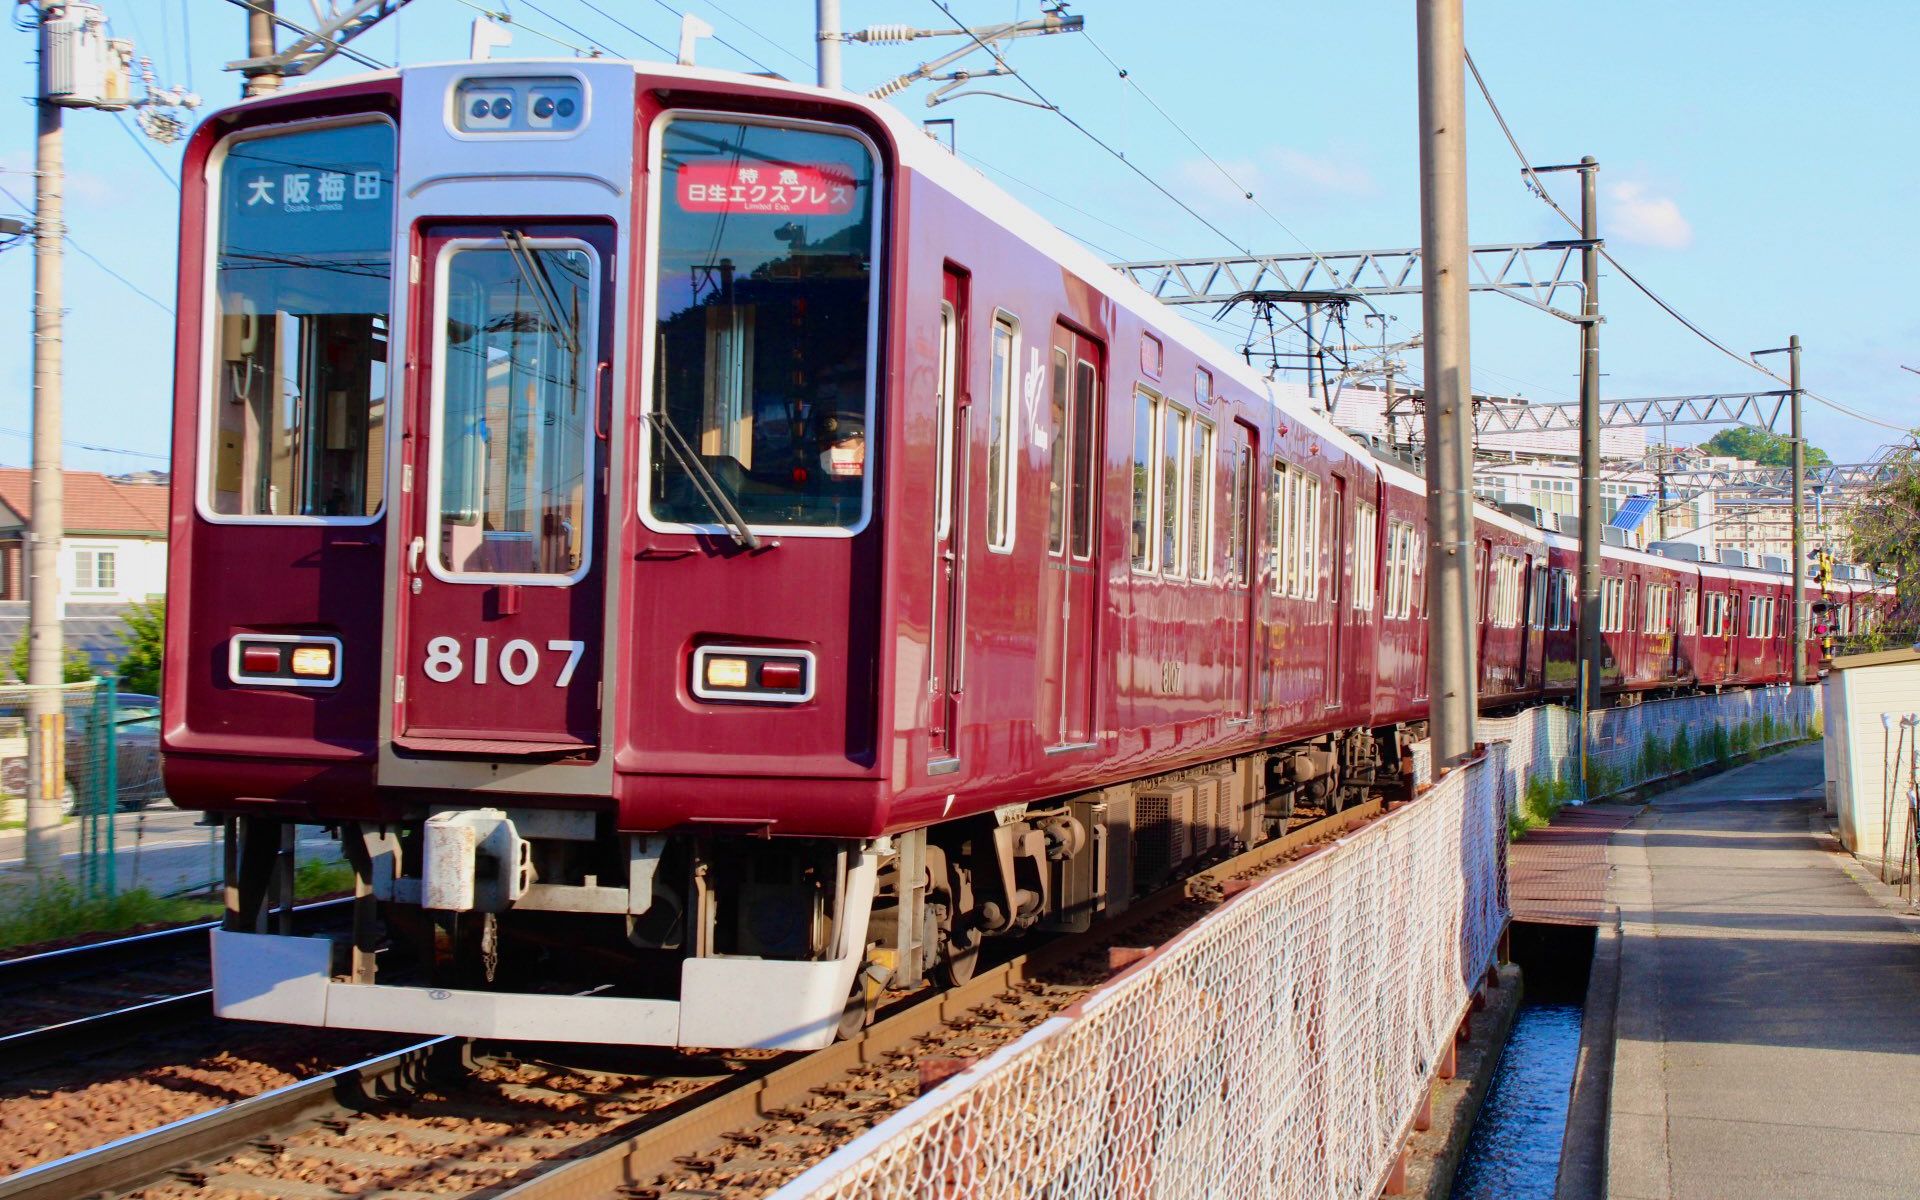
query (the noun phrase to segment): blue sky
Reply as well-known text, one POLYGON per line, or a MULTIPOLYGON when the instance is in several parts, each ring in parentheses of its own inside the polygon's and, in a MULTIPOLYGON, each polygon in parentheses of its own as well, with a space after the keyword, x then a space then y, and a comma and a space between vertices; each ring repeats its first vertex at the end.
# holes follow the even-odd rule
MULTIPOLYGON (((1537 163, 1601 160, 1601 232, 1623 264, 1701 326, 1740 352, 1803 338, 1807 386, 1841 403, 1900 425, 1920 424, 1920 375, 1920 312, 1904 292, 1916 251, 1907 223, 1919 188, 1907 55, 1920 33, 1920 6, 1894 0, 1822 7, 1710 0, 1587 4, 1467 0, 1467 42, 1522 145, 1537 163)), ((894 99, 916 117, 955 118, 958 149, 1018 197, 1103 253, 1120 257, 1407 246, 1419 241, 1412 4, 1082 0, 1088 33, 1017 42, 1009 58, 1049 98, 1220 229, 1232 245, 1050 112, 977 96, 925 109, 923 85, 894 99), (1240 197, 1250 188, 1273 219, 1240 197)), ((177 202, 178 146, 136 145, 129 117, 77 111, 67 117, 69 223, 75 248, 105 260, 124 282, 77 252, 67 256, 67 433, 68 445, 69 466, 117 471, 163 466, 168 443, 177 202)), ((813 3, 792 0, 485 0, 518 19, 516 42, 495 57, 568 55, 572 46, 652 59, 677 42, 678 9, 703 15, 732 46, 703 42, 702 62, 811 78, 813 3)), ((1775 384, 1697 340, 1609 271, 1602 278, 1604 393, 1609 398, 1768 388, 1775 384)), ((163 81, 188 82, 216 107, 238 96, 238 78, 219 69, 244 48, 244 11, 222 0, 105 0, 116 36, 134 38, 163 81)), ((1475 387, 1545 401, 1573 398, 1577 365, 1575 328, 1497 295, 1472 301, 1475 387)), ((1469 90, 1470 237, 1494 243, 1568 236, 1556 215, 1522 189, 1515 161, 1483 103, 1469 90)), ((24 244, 0 255, 0 286, 13 336, 0 341, 0 464, 26 463, 30 399, 31 252, 24 244)), ((456 0, 419 0, 354 46, 385 63, 463 58, 474 11, 456 0)), ((1840 462, 1865 461, 1894 433, 1809 402, 1807 434, 1840 462)), ((0 112, 0 187, 32 204, 33 110, 24 100, 0 112)), ((845 48, 847 85, 864 90, 957 43, 845 48)), ((932 0, 843 0, 845 25, 947 22, 932 0)), ((24 98, 33 92, 33 35, 0 30, 15 50, 0 62, 0 90, 24 98)), ((972 24, 1035 14, 1036 0, 948 0, 972 24)), ((1418 330, 1416 299, 1387 303, 1396 340, 1418 330)), ((1550 185, 1570 211, 1578 197, 1569 175, 1550 185)), ((364 69, 337 59, 322 78, 364 69)), ((1712 430, 1678 429, 1674 440, 1698 440, 1712 430)), ((298 21, 306 5, 281 4, 298 21)))

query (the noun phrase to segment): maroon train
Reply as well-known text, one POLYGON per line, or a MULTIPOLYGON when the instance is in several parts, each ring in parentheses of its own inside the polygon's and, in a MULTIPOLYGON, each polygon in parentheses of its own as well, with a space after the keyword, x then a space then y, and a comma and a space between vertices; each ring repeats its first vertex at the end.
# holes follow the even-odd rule
MULTIPOLYGON (((424 1032, 695 1045, 818 1046, 864 1018, 880 986, 967 975, 985 937, 1086 924, 1199 854, 1268 837, 1300 799, 1334 807, 1397 774, 1425 712, 1424 503, 1418 478, 1373 456, 971 172, 885 104, 762 78, 648 64, 566 60, 415 67, 251 101, 211 116, 188 144, 183 195, 165 746, 169 794, 228 821, 228 921, 215 935, 216 1005, 230 1017, 424 1032), (350 938, 295 938, 273 915, 287 903, 293 821, 337 827, 361 894, 350 938)), ((1608 551, 1605 590, 1610 690, 1648 692, 1770 683, 1787 675, 1786 577, 1608 551)), ((1575 642, 1572 541, 1483 508, 1477 552, 1482 703, 1508 709, 1569 691, 1575 642)))

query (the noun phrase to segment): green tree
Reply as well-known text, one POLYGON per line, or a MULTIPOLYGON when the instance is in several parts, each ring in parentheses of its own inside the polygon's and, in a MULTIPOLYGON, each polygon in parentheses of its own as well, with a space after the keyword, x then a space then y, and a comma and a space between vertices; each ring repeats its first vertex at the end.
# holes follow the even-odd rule
MULTIPOLYGON (((1765 430, 1746 426, 1736 426, 1721 430, 1700 447, 1712 455, 1739 458, 1765 465, 1786 466, 1791 465, 1791 439, 1765 430)), ((1810 467, 1828 465, 1832 460, 1825 451, 1809 444, 1806 451, 1806 464, 1810 467)))
POLYGON ((125 650, 116 666, 121 691, 158 696, 161 682, 161 666, 164 649, 165 600, 159 597, 132 605, 123 616, 125 650))
MULTIPOLYGON (((63 667, 63 682, 70 683, 84 682, 95 678, 95 671, 88 656, 76 648, 68 646, 63 667)), ((8 663, 11 679, 25 682, 29 665, 29 636, 23 631, 15 644, 8 663)))
POLYGON ((1848 527, 1851 555, 1854 562, 1868 565, 1894 578, 1899 607, 1889 625, 1897 630, 1910 630, 1920 625, 1920 442, 1891 452, 1883 462, 1889 470, 1880 481, 1867 488, 1849 514, 1848 527))

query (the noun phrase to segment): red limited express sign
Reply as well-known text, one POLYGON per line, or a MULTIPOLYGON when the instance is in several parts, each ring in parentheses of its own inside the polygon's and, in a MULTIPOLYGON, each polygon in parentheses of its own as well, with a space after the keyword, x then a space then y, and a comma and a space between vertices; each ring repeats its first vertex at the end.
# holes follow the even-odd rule
POLYGON ((677 199, 685 211, 820 215, 838 215, 852 213, 859 185, 838 165, 777 165, 685 164, 678 172, 677 199))

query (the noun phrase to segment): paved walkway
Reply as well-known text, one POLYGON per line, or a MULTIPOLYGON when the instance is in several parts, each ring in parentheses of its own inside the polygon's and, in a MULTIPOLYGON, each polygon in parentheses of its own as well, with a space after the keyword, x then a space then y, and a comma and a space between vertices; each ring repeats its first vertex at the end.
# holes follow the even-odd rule
POLYGON ((1773 1200, 1920 1196, 1920 924, 1898 915, 1864 887, 1862 873, 1823 831, 1821 749, 1816 743, 1662 795, 1613 841, 1611 898, 1621 909, 1622 956, 1608 1151, 1608 1195, 1624 1200, 1760 1197, 1773 1200))

